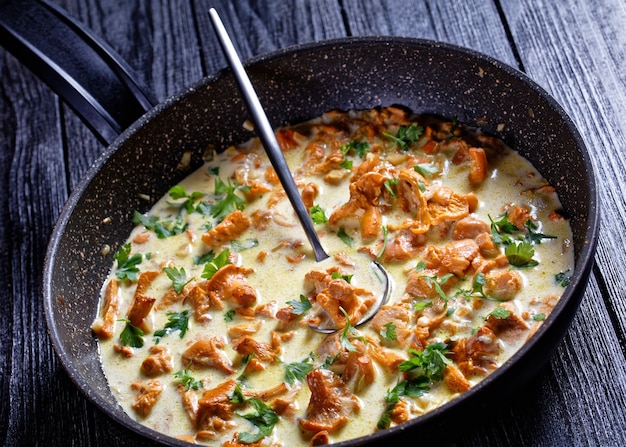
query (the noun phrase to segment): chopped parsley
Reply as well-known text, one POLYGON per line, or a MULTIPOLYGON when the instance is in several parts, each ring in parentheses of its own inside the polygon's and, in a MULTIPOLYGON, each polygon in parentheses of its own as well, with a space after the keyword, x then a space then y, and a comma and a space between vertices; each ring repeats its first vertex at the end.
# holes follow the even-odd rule
POLYGON ((174 373, 174 377, 178 379, 183 386, 184 386, 186 390, 191 390, 189 389, 197 390, 203 387, 202 381, 195 379, 191 374, 191 370, 184 369, 174 373))
POLYGON ((140 253, 136 253, 130 257, 131 247, 131 243, 127 243, 122 245, 114 256, 114 258, 117 262, 116 277, 121 280, 137 281, 139 276, 139 268, 136 266, 142 262, 142 256, 140 253))
POLYGON ((410 145, 418 141, 424 129, 416 123, 413 123, 409 126, 400 125, 398 131, 395 136, 387 132, 383 132, 384 137, 385 136, 397 145, 401 150, 406 151, 410 148, 410 145))
POLYGON ((137 211, 134 211, 133 218, 133 223, 136 225, 142 225, 149 230, 154 231, 158 238, 163 239, 183 233, 188 228, 188 224, 184 222, 182 216, 178 215, 175 220, 160 219, 155 216, 149 216, 142 214, 137 211))
POLYGON ((556 236, 551 236, 536 232, 537 228, 538 228, 537 224, 530 220, 526 220, 525 227, 527 231, 527 239, 532 243, 537 244, 541 244, 542 239, 556 239, 556 236))
POLYGON ((179 294, 182 293, 183 289, 192 279, 187 280, 185 269, 182 267, 178 269, 174 267, 165 267, 164 271, 168 277, 172 282, 175 292, 179 294))
POLYGON ((381 260, 386 249, 388 241, 388 226, 384 225, 382 226, 383 236, 383 243, 381 248, 378 254, 377 255, 377 259, 381 260))
POLYGON ((292 307, 291 313, 297 315, 301 315, 305 313, 312 308, 312 304, 307 297, 301 294, 300 297, 300 301, 287 301, 286 305, 287 304, 292 307))
POLYGON ((360 142, 356 140, 353 140, 348 143, 343 144, 340 148, 341 153, 345 156, 349 154, 350 151, 354 151, 355 154, 363 159, 369 150, 369 144, 366 142, 360 142))
POLYGON ((494 243, 498 245, 510 243, 512 240, 510 236, 514 233, 519 231, 519 228, 509 221, 507 212, 497 217, 497 220, 493 220, 491 216, 488 216, 491 222, 491 230, 492 236, 494 243))
POLYGON ((572 277, 570 269, 566 270, 568 271, 563 272, 559 272, 559 273, 555 275, 555 280, 557 284, 563 287, 565 287, 569 285, 571 281, 572 277))
POLYGON ((391 421, 391 415, 396 404, 400 401, 401 397, 419 397, 426 393, 430 390, 429 381, 425 376, 410 380, 404 380, 400 382, 392 389, 387 391, 384 398, 387 406, 383 414, 377 424, 377 428, 382 430, 390 427, 391 421))
POLYGON ((340 341, 342 348, 348 351, 353 352, 357 350, 355 346, 351 343, 351 338, 355 338, 364 341, 364 337, 360 336, 357 330, 352 325, 350 321, 349 316, 345 310, 340 306, 340 310, 344 315, 346 323, 340 334, 340 341))
POLYGON ((448 355, 447 344, 440 342, 428 344, 424 350, 409 349, 409 354, 412 356, 407 360, 401 363, 398 367, 401 372, 413 372, 416 377, 422 376, 426 377, 429 381, 435 382, 443 379, 443 375, 446 365, 453 362, 445 356, 448 355))
POLYGON ((118 320, 126 323, 126 324, 123 330, 120 334, 120 340, 123 346, 129 346, 135 348, 139 348, 143 347, 144 343, 143 337, 145 333, 141 329, 131 324, 130 320, 126 317, 118 320))
POLYGON ((384 325, 384 329, 380 330, 380 334, 384 339, 393 340, 393 341, 397 340, 396 326, 393 322, 389 322, 384 325))
MULTIPOLYGON (((435 164, 431 163, 422 163, 424 164, 420 164, 414 165, 414 170, 424 177, 432 176, 438 174, 440 171, 438 167, 435 164)), ((420 189, 421 191, 421 186, 420 189)))
POLYGON ((258 239, 254 238, 249 238, 242 241, 234 240, 230 241, 230 248, 235 252, 239 252, 250 249, 255 248, 259 245, 258 239))
POLYGON ((227 183, 216 177, 214 190, 216 202, 211 205, 210 215, 220 221, 235 210, 244 210, 246 201, 235 193, 239 190, 244 192, 249 191, 250 187, 238 185, 236 182, 231 182, 231 180, 227 178, 227 183))
POLYGON ((428 307, 432 306, 432 301, 419 301, 414 304, 414 310, 419 312, 420 311, 421 311, 428 307))
POLYGON ((226 265, 231 264, 231 262, 229 258, 230 254, 230 250, 226 249, 220 253, 216 256, 209 260, 207 262, 203 270, 201 277, 205 279, 211 279, 218 270, 226 265))
POLYGON ((422 276, 430 287, 433 287, 439 296, 443 301, 447 303, 448 297, 444 291, 443 291, 442 287, 448 280, 454 276, 451 272, 441 277, 433 276, 422 276))
POLYGON ((527 267, 533 267, 538 265, 538 261, 534 260, 533 258, 535 251, 531 242, 525 241, 516 243, 512 243, 506 246, 505 253, 510 264, 516 267, 522 268, 527 267))
POLYGON ((311 354, 300 362, 296 362, 285 364, 285 373, 284 378, 286 382, 290 385, 297 381, 302 381, 306 376, 309 373, 313 370, 313 355, 311 354))
POLYGON ((155 341, 157 345, 161 338, 175 331, 179 330, 179 337, 183 338, 185 334, 188 329, 189 317, 189 310, 185 310, 177 313, 175 312, 171 312, 167 313, 168 321, 165 325, 163 329, 158 330, 154 332, 154 336, 157 337, 155 341))
POLYGON ((266 404, 259 398, 251 398, 247 400, 253 407, 255 411, 245 414, 236 413, 240 416, 248 420, 258 429, 256 433, 242 432, 238 434, 238 441, 248 445, 258 441, 271 433, 279 418, 272 408, 266 404))
POLYGON ((232 322, 236 314, 236 311, 233 309, 231 309, 224 313, 224 321, 227 322, 232 322))
POLYGON ((348 235, 344 227, 340 227, 337 233, 338 237, 347 245, 351 247, 353 246, 354 242, 353 238, 348 235))
POLYGON ((353 275, 343 275, 339 272, 335 271, 331 273, 331 278, 334 279, 342 279, 348 283, 350 284, 352 279, 353 275))
POLYGON ((397 178, 391 178, 384 181, 384 186, 386 190, 387 190, 391 197, 395 199, 397 196, 395 191, 394 190, 395 186, 396 188, 400 180, 397 178))
POLYGON ((194 202, 205 195, 204 193, 200 192, 194 192, 190 194, 187 193, 184 187, 180 185, 176 185, 171 188, 168 193, 172 199, 176 200, 183 199, 187 199, 179 205, 180 207, 186 209, 187 213, 191 213, 195 211, 194 202))
POLYGON ((324 210, 319 205, 315 205, 309 209, 310 216, 314 224, 322 224, 327 222, 328 220, 324 210))
POLYGON ((497 319, 507 319, 512 314, 508 310, 502 307, 498 306, 493 311, 488 314, 488 317, 491 316, 497 319))

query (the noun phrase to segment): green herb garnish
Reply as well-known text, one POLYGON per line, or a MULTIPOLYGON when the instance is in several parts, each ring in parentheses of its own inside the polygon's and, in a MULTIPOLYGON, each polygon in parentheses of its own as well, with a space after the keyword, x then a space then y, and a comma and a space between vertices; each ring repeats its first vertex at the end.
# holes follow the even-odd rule
POLYGON ((435 164, 431 163, 428 164, 426 163, 422 164, 420 164, 414 165, 414 170, 424 177, 432 176, 435 175, 441 171, 439 169, 435 164))
POLYGON ((296 362, 285 364, 285 373, 284 378, 287 383, 291 385, 295 382, 304 380, 307 374, 313 370, 313 355, 311 354, 300 362, 296 362))
POLYGON ((253 406, 254 411, 250 413, 244 414, 236 413, 240 416, 246 419, 256 426, 258 430, 256 433, 243 432, 239 434, 238 441, 247 444, 255 443, 271 433, 275 425, 279 419, 278 415, 274 411, 274 410, 258 398, 252 398, 247 401, 253 406))
POLYGON ((338 237, 347 245, 351 247, 353 246, 354 242, 353 238, 349 236, 346 232, 344 227, 340 227, 337 233, 338 237))
POLYGON ((131 243, 127 243, 122 245, 114 256, 114 258, 117 262, 116 277, 121 280, 137 281, 139 276, 139 269, 137 266, 142 260, 142 255, 139 253, 130 256, 131 248, 131 243))
POLYGON ((208 261, 203 270, 201 277, 205 279, 211 279, 218 270, 226 265, 231 264, 229 257, 230 256, 230 252, 227 248, 219 254, 208 261))
POLYGON ((300 297, 300 301, 289 301, 285 302, 292 307, 291 313, 297 315, 301 315, 305 313, 312 308, 312 304, 307 297, 301 294, 300 297))
POLYGON ((398 145, 399 148, 404 151, 407 151, 412 143, 414 143, 418 141, 424 129, 416 123, 413 123, 409 126, 400 125, 398 131, 395 136, 389 133, 383 131, 383 135, 390 139, 393 142, 398 145))
POLYGON ((184 268, 177 269, 174 267, 165 267, 164 271, 168 277, 172 282, 175 292, 179 294, 184 290, 185 285, 191 281, 191 279, 187 280, 186 272, 184 268))
POLYGON ((533 267, 539 265, 536 260, 532 259, 535 253, 532 243, 525 241, 516 243, 512 243, 506 246, 505 253, 510 264, 516 267, 524 268, 525 267, 533 267))
POLYGON ((174 373, 174 377, 178 379, 187 391, 191 389, 197 390, 203 387, 202 381, 195 379, 192 375, 190 370, 184 369, 174 373))
POLYGON ((183 338, 185 334, 188 329, 189 317, 189 310, 185 310, 177 313, 175 312, 171 312, 167 313, 168 321, 165 325, 163 329, 158 330, 154 332, 154 336, 157 337, 156 344, 163 337, 177 330, 179 331, 179 337, 183 338))
POLYGON ((131 324, 130 320, 126 317, 118 320, 126 323, 125 327, 120 334, 120 340, 123 346, 129 346, 135 348, 139 348, 143 347, 144 343, 143 337, 145 333, 141 329, 131 324))
POLYGON ((314 206, 310 208, 309 213, 310 211, 310 216, 314 224, 322 224, 327 222, 328 220, 324 210, 318 205, 314 205, 314 206))

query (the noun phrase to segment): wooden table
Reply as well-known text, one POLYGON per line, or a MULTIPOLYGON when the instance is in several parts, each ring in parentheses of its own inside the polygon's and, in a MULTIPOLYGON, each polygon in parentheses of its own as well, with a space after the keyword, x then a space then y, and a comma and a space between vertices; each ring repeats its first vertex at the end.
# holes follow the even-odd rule
MULTIPOLYGON (((554 1, 510 0, 472 2, 413 0, 217 0, 213 1, 151 0, 55 0, 119 52, 161 100, 182 90, 185 86, 226 66, 206 16, 209 5, 218 8, 244 58, 294 44, 352 35, 398 35, 434 39, 473 48, 519 68, 550 92, 573 118, 591 152, 599 179, 603 221, 595 266, 579 312, 549 365, 499 411, 468 431, 443 433, 441 438, 454 445, 596 446, 626 445, 626 137, 626 3, 615 0, 594 1, 570 0, 554 1)), ((67 106, 10 55, 0 49, 0 332, 0 440, 6 445, 109 445, 137 447, 150 444, 102 414, 78 392, 58 362, 48 338, 41 296, 42 266, 50 231, 69 192, 104 148, 67 106)))

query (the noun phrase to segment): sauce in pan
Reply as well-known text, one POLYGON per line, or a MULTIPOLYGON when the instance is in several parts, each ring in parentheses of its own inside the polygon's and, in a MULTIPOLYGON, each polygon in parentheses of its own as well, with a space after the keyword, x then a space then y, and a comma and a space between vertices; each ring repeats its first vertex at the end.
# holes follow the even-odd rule
POLYGON ((135 226, 126 244, 117 250, 109 279, 104 283, 100 310, 92 328, 99 337, 102 365, 115 398, 130 416, 162 433, 194 442, 222 445, 305 445, 330 443, 358 437, 413 419, 462 394, 504 363, 535 331, 558 301, 573 269, 572 235, 554 190, 527 161, 498 140, 444 120, 410 114, 397 108, 332 113, 276 133, 330 259, 318 264, 258 140, 226 149, 174 188, 145 215, 135 213, 135 226), (377 258, 393 276, 392 297, 371 322, 358 327, 353 326, 374 302, 380 284, 364 282, 354 265, 366 265, 377 258), (328 322, 341 329, 331 334, 316 333, 308 326, 328 322))

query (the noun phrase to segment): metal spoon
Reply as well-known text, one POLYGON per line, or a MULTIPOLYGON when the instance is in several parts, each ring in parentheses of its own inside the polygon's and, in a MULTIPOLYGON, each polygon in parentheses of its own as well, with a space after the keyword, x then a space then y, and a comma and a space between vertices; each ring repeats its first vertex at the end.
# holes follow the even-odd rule
MULTIPOLYGON (((245 102, 251 115, 255 130, 282 185, 297 215, 314 252, 317 263, 330 257, 323 248, 306 209, 282 152, 277 141, 271 125, 230 38, 216 10, 211 7, 209 14, 215 31, 225 56, 234 74, 235 78, 245 102)), ((369 321, 388 300, 391 292, 391 281, 385 268, 378 261, 373 261, 373 265, 382 275, 384 290, 379 300, 361 320, 353 326, 361 325, 369 321)), ((328 333, 335 332, 337 328, 310 325, 310 328, 319 332, 328 333)))

